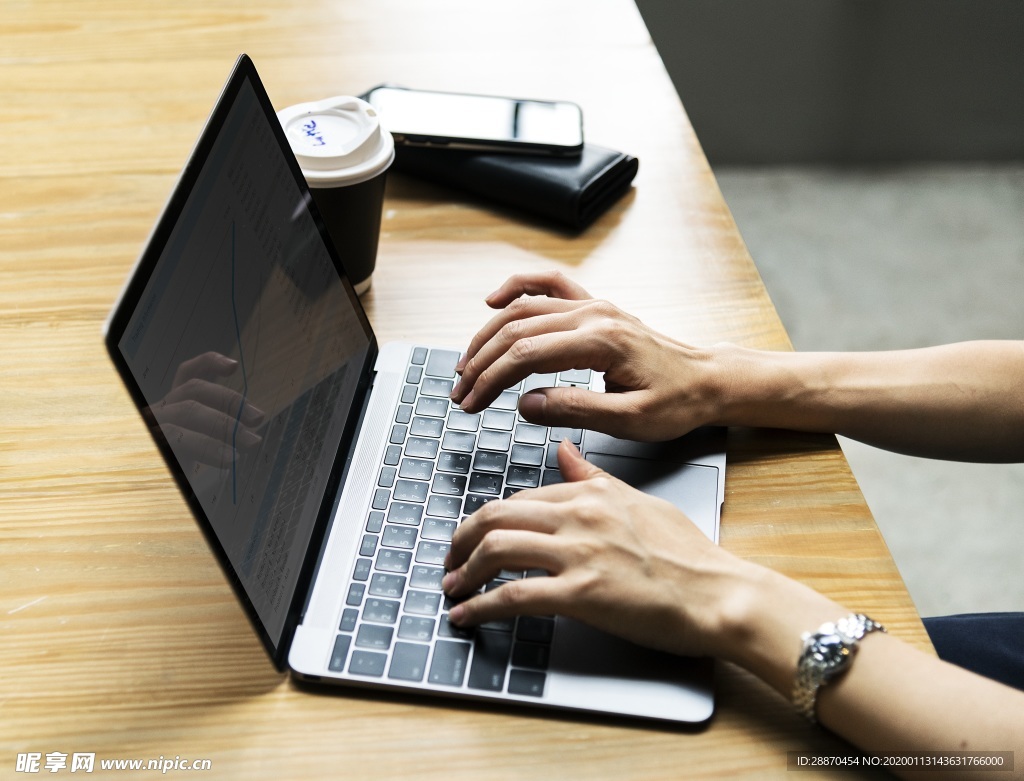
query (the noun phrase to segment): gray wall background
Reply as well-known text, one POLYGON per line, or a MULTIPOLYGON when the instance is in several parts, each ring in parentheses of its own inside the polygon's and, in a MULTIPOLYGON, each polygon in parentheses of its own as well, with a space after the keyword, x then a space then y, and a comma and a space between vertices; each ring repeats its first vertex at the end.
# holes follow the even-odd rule
POLYGON ((1024 159, 1024 0, 636 0, 641 13, 712 164, 731 164, 1024 159))

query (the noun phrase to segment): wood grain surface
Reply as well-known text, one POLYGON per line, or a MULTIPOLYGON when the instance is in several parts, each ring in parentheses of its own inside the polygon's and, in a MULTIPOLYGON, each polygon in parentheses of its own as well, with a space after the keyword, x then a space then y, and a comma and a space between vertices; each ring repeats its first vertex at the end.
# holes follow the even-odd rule
MULTIPOLYGON (((685 730, 629 721, 473 706, 446 701, 300 688, 271 668, 104 352, 100 329, 239 51, 251 54, 276 106, 354 92, 384 81, 421 87, 573 100, 584 108, 587 140, 637 155, 641 166, 632 191, 587 231, 577 235, 439 187, 393 175, 388 183, 377 272, 365 305, 381 341, 406 338, 462 346, 489 314, 482 299, 511 272, 557 268, 659 329, 698 345, 727 340, 771 350, 791 347, 639 15, 630 0, 520 0, 514 3, 377 0, 244 1, 3 0, 0 22, 0 633, 0 778, 13 776, 19 752, 95 752, 98 758, 210 758, 213 770, 186 775, 215 778, 640 779, 783 777, 787 751, 845 750, 844 744, 799 720, 785 701, 741 670, 719 664, 718 712, 708 727, 685 730)), ((930 647, 918 616, 834 438, 773 431, 732 431, 721 541, 726 548, 787 573, 872 616, 918 647, 930 647)))

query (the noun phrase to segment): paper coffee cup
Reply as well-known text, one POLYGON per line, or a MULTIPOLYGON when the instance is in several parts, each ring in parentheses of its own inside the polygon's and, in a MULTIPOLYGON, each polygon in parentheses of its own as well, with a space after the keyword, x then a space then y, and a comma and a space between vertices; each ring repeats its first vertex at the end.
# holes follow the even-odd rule
POLYGON ((394 143, 391 135, 381 127, 376 111, 369 103, 354 97, 341 96, 292 106, 278 112, 278 116, 347 274, 359 295, 369 289, 375 265, 380 229, 386 171, 394 159, 394 143))

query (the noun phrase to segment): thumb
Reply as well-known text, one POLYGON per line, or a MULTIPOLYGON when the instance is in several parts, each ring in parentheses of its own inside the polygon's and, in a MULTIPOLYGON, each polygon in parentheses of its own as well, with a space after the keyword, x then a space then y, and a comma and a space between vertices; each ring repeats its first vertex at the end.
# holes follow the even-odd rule
POLYGON ((572 482, 590 479, 604 474, 603 470, 585 460, 581 453, 569 440, 565 439, 560 444, 558 451, 558 462, 563 478, 567 481, 572 482))
POLYGON ((571 387, 546 387, 532 390, 522 396, 519 403, 519 411, 527 421, 540 425, 599 430, 617 437, 616 430, 621 429, 621 424, 631 416, 630 401, 624 393, 603 393, 571 387))

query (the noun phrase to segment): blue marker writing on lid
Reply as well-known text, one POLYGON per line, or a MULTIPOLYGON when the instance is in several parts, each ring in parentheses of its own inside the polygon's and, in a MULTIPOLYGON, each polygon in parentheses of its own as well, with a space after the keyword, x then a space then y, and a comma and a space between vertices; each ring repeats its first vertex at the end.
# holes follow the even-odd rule
POLYGON ((313 140, 315 144, 321 146, 325 145, 325 142, 317 127, 315 120, 311 119, 302 126, 305 131, 305 135, 313 140))

